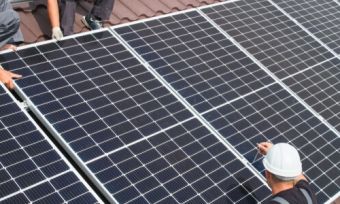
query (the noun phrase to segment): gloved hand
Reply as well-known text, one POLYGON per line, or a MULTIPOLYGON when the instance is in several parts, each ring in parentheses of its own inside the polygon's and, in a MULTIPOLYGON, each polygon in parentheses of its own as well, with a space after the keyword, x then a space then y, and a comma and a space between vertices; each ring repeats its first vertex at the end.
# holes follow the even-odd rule
POLYGON ((62 37, 63 39, 63 34, 60 28, 61 27, 54 27, 52 30, 52 39, 56 39, 57 41, 61 40, 62 37))

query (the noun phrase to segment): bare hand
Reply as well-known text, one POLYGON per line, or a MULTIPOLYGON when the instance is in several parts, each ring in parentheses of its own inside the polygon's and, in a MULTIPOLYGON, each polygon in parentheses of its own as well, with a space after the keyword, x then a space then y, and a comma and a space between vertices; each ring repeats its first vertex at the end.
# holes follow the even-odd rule
POLYGON ((16 51, 17 49, 18 48, 14 45, 10 44, 8 44, 4 45, 4 46, 0 48, 0 50, 5 50, 9 49, 13 51, 16 51))
POLYGON ((4 69, 0 69, 0 81, 6 85, 9 89, 13 89, 14 88, 14 84, 12 79, 17 79, 22 77, 22 76, 5 70, 4 69))
POLYGON ((257 145, 259 151, 262 155, 266 155, 269 150, 273 145, 271 142, 262 142, 258 144, 257 145))

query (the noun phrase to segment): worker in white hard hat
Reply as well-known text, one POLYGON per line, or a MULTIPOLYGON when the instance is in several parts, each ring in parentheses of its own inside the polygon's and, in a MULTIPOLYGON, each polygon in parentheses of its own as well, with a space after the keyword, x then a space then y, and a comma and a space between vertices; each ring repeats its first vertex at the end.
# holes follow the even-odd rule
POLYGON ((305 177, 302 172, 302 165, 298 151, 291 145, 284 143, 279 143, 274 145, 269 142, 263 142, 258 145, 259 152, 264 155, 263 164, 265 168, 265 176, 267 180, 268 185, 272 190, 272 197, 269 203, 272 204, 315 204, 317 203, 315 195, 312 191, 310 185, 305 177))

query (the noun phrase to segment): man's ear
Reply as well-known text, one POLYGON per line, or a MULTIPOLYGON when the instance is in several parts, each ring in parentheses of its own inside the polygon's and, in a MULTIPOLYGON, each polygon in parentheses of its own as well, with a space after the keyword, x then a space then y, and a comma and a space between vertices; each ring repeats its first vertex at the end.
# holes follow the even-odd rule
POLYGON ((265 177, 267 180, 270 173, 266 170, 265 171, 265 177))
POLYGON ((269 186, 271 187, 272 175, 269 171, 265 170, 265 177, 269 186))

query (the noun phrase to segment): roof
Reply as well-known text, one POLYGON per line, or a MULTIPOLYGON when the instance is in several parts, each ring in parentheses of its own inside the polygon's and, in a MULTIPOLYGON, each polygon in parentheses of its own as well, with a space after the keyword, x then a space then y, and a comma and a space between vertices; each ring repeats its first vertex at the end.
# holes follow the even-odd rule
MULTIPOLYGON (((116 0, 114 6, 111 17, 108 22, 105 23, 105 26, 115 25, 161 15, 169 13, 211 4, 224 1, 225 0, 116 0)), ((36 0, 29 2, 13 3, 13 8, 19 13, 21 20, 21 29, 24 35, 25 43, 32 43, 49 39, 51 35, 51 29, 47 12, 47 0, 36 0)), ((81 17, 87 13, 92 7, 92 2, 90 1, 81 0, 78 4, 74 29, 75 33, 88 31, 80 21, 81 17)))

